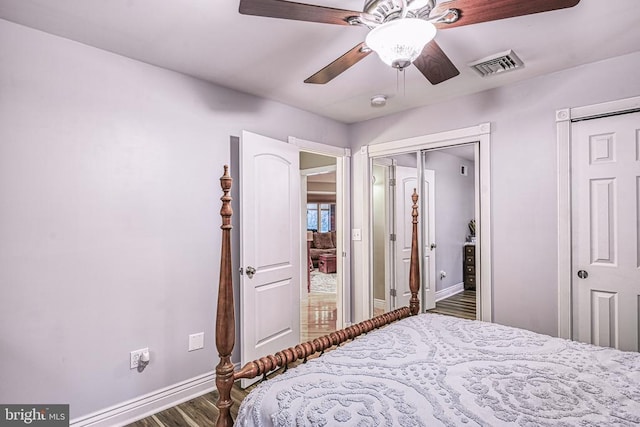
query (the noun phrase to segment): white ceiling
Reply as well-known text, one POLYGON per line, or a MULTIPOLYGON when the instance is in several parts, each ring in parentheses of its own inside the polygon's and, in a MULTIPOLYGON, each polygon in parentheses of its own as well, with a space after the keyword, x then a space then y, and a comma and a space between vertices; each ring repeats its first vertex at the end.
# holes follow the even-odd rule
MULTIPOLYGON (((408 68, 398 90, 396 71, 382 63, 375 54, 370 55, 326 85, 303 84, 305 79, 363 40, 368 29, 242 15, 238 13, 238 0, 0 0, 0 17, 8 20, 149 63, 197 77, 217 84, 278 101, 347 123, 357 122, 479 91, 591 62, 640 50, 640 0, 583 0, 573 8, 438 31, 436 40, 460 71, 461 75, 434 87, 413 67, 408 68), (483 78, 467 67, 470 62, 512 48, 525 64, 523 69, 483 78), (371 108, 369 100, 376 93, 389 96, 387 107, 371 108)), ((362 11, 363 0, 314 0, 314 4, 362 11)))

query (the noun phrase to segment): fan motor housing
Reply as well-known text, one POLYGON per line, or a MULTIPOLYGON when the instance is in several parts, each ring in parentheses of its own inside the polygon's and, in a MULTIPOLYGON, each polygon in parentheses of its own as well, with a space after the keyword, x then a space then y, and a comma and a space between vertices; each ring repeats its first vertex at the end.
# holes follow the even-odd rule
MULTIPOLYGON (((376 21, 380 24, 401 17, 403 12, 403 1, 397 0, 366 0, 364 6, 363 12, 367 13, 376 17, 376 21)), ((419 16, 428 16, 435 5, 435 0, 406 0, 407 8, 414 14, 419 11, 419 16)))

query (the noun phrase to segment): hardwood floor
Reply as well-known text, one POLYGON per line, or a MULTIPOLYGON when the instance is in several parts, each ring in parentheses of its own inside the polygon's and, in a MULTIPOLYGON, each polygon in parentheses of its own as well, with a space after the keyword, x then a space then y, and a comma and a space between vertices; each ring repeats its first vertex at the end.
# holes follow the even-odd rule
MULTIPOLYGON (((170 408, 128 425, 130 427, 213 427, 217 418, 218 411, 215 405, 218 396, 217 391, 213 391, 204 395, 170 408)), ((231 412, 234 419, 236 418, 239 404, 255 385, 243 390, 236 384, 232 389, 232 399, 234 403, 231 412)))
POLYGON ((300 341, 302 342, 314 339, 323 335, 336 331, 336 318, 337 314, 336 305, 336 300, 337 294, 333 293, 318 293, 312 292, 308 294, 307 299, 302 301, 300 310, 301 324, 301 334, 300 341))
POLYGON ((436 303, 436 308, 427 312, 447 315, 475 320, 476 318, 476 290, 464 290, 463 292, 453 295, 450 297, 437 302, 436 303))
MULTIPOLYGON (((133 423, 128 427, 205 427, 214 426, 218 413, 215 403, 217 399, 217 391, 213 391, 133 423)), ((310 293, 307 300, 301 304, 301 341, 306 341, 334 331, 336 327, 336 294, 322 293, 310 293)), ((471 319, 475 319, 475 291, 465 291, 436 303, 436 308, 430 312, 449 315, 471 319)), ((246 396, 258 383, 243 391, 236 383, 232 390, 232 399, 234 403, 232 410, 232 415, 235 420, 240 403, 246 396)), ((269 376, 277 375, 277 372, 269 376)))

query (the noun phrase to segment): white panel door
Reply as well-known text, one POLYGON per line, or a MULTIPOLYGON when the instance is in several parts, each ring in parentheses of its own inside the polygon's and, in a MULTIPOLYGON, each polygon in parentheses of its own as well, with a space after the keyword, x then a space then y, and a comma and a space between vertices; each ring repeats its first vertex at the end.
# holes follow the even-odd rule
POLYGON ((572 164, 572 273, 574 338, 580 341, 627 350, 639 351, 640 271, 640 228, 640 112, 611 117, 589 120, 572 124, 571 150, 572 164))
POLYGON ((421 280, 419 297, 422 311, 435 308, 435 245, 431 248, 431 243, 435 242, 435 170, 423 170, 424 182, 422 190, 417 187, 417 168, 395 166, 395 201, 394 224, 396 237, 395 246, 395 278, 394 282, 396 298, 392 298, 392 309, 408 306, 411 295, 409 284, 411 252, 412 228, 412 211, 413 203, 411 197, 415 188, 420 194, 418 204, 422 206, 423 215, 418 217, 418 234, 422 230, 423 235, 418 244, 422 241, 424 245, 422 250, 423 260, 421 267, 421 280))
POLYGON ((417 169, 409 167, 395 166, 395 202, 394 223, 395 233, 395 298, 392 298, 393 308, 408 306, 411 295, 409 285, 410 262, 411 258, 412 224, 412 204, 411 196, 417 187, 417 169))
MULTIPOLYGON (((300 316, 300 250, 301 234, 299 152, 296 146, 280 141, 243 131, 240 146, 240 203, 241 267, 244 271, 241 275, 241 365, 253 360, 297 344, 299 340, 300 316)), ((247 386, 258 380, 242 380, 242 387, 247 386)))
POLYGON ((418 217, 419 223, 419 230, 423 229, 423 249, 422 278, 421 291, 422 295, 421 312, 435 308, 435 293, 436 279, 435 262, 437 249, 435 243, 435 170, 423 169, 423 190, 420 196, 422 200, 422 218, 418 217))

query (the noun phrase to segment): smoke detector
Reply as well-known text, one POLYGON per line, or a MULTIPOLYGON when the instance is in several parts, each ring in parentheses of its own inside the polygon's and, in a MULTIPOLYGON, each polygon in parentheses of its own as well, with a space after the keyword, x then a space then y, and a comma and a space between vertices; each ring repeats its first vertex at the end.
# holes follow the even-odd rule
POLYGON ((386 105, 387 97, 386 95, 376 95, 371 98, 370 102, 372 107, 383 107, 386 105))
POLYGON ((524 64, 521 59, 517 56, 513 50, 509 50, 504 52, 492 55, 469 64, 470 67, 484 77, 501 73, 507 71, 509 71, 524 67, 524 64))

